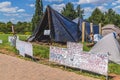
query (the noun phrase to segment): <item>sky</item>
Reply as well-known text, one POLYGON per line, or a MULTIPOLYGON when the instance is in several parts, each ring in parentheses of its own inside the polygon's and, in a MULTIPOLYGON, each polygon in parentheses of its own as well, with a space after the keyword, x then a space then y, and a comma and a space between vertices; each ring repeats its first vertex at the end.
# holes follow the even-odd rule
MULTIPOLYGON (((34 13, 35 9, 35 0, 0 0, 0 22, 5 22, 5 23, 9 21, 14 22, 12 23, 17 23, 18 21, 25 22, 23 21, 30 22, 34 13)), ((46 6, 49 5, 54 9, 58 11, 59 13, 63 8, 64 6, 65 8, 65 4, 69 2, 73 3, 75 8, 76 8, 76 6, 80 4, 82 8, 83 10, 84 8, 84 19, 88 18, 91 14, 93 10, 97 7, 98 8, 103 12, 104 12, 111 8, 117 13, 120 14, 120 0, 43 0, 44 9, 45 11, 46 6)))

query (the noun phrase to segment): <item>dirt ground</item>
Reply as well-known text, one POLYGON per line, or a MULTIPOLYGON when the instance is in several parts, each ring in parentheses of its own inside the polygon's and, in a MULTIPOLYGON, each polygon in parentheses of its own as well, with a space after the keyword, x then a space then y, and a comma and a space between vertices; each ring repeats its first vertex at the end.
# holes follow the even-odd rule
POLYGON ((44 65, 29 61, 25 61, 25 60, 10 56, 4 54, 0 54, 0 80, 100 80, 98 79, 93 78, 80 75, 76 74, 72 72, 68 72, 60 69, 54 68, 53 68, 49 66, 44 65))

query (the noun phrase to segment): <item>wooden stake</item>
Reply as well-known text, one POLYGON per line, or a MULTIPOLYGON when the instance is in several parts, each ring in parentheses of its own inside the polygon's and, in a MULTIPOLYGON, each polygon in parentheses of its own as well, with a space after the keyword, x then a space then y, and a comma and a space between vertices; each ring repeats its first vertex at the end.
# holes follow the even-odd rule
POLYGON ((15 33, 13 24, 12 26, 12 33, 14 34, 15 33))
POLYGON ((93 23, 90 23, 90 32, 93 33, 93 23))
MULTIPOLYGON (((51 8, 47 8, 48 14, 48 26, 51 33, 51 19, 50 14, 51 14, 49 9, 51 8)), ((49 35, 50 39, 50 43, 49 41, 50 45, 49 43, 50 46, 52 44, 52 40, 51 37, 52 39, 51 35, 52 34, 49 35)))
POLYGON ((102 34, 102 27, 100 22, 99 24, 99 34, 103 35, 102 34))
POLYGON ((85 22, 83 22, 82 25, 82 44, 85 40, 85 22))

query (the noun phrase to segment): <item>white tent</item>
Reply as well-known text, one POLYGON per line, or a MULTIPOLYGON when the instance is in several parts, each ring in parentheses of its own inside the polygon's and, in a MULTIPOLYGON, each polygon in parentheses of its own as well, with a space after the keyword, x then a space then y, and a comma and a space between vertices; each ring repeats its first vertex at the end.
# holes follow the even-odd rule
POLYGON ((114 35, 115 34, 111 33, 109 34, 104 37, 99 41, 98 40, 98 44, 97 42, 90 51, 92 53, 109 53, 109 60, 115 62, 115 63, 120 64, 120 46, 117 40, 114 38, 114 35))
POLYGON ((110 33, 115 32, 118 34, 120 33, 120 28, 112 24, 109 24, 102 27, 102 35, 104 36, 110 33))

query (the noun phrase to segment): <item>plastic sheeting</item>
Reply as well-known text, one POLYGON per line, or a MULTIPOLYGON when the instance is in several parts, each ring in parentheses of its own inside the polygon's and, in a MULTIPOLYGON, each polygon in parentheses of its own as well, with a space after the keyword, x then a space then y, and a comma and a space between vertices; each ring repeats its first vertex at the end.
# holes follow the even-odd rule
POLYGON ((33 40, 41 41, 43 39, 47 39, 45 40, 50 39, 53 41, 58 42, 68 42, 66 41, 77 42, 79 39, 79 35, 81 35, 81 32, 78 28, 77 24, 65 17, 61 15, 61 14, 54 10, 49 6, 48 6, 45 13, 43 18, 39 25, 35 30, 33 34, 28 40, 29 41, 35 41, 33 40), (44 34, 44 31, 45 29, 49 29, 50 30, 50 34, 48 39, 44 34))
MULTIPOLYGON (((82 22, 85 22, 85 31, 86 35, 89 35, 90 33, 90 23, 82 19, 78 18, 74 19, 73 22, 77 23, 79 25, 79 29, 82 30, 82 22)), ((93 25, 93 33, 95 34, 99 34, 99 26, 97 25, 93 25)))

